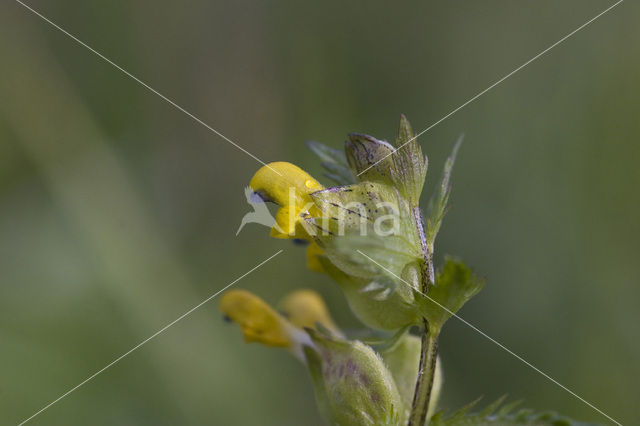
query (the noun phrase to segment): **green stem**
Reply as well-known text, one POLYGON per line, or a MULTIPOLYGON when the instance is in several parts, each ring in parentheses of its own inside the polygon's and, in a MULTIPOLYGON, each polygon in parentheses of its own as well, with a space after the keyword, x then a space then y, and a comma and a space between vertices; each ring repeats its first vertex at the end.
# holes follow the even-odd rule
MULTIPOLYGON (((439 330, 430 328, 426 319, 423 319, 423 331, 421 345, 421 353, 411 413, 408 422, 408 426, 423 426, 426 421, 433 383, 437 356, 439 330)), ((419 234, 423 252, 424 268, 422 275, 421 292, 426 295, 435 281, 435 277, 433 261, 433 244, 427 241, 422 218, 419 208, 414 208, 414 217, 419 234)))
POLYGON ((421 355, 412 408, 408 423, 408 426, 423 426, 426 421, 434 378, 438 347, 438 334, 437 330, 430 330, 425 319, 422 340, 421 355))

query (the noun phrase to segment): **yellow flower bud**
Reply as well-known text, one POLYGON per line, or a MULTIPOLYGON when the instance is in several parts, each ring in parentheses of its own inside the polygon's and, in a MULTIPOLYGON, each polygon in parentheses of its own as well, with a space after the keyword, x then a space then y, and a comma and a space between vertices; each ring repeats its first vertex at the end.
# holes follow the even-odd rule
POLYGON ((228 318, 239 325, 242 331, 246 342, 258 342, 268 346, 279 347, 285 347, 300 360, 304 360, 303 346, 311 344, 308 334, 302 329, 307 328, 315 329, 317 324, 337 337, 342 337, 342 334, 331 318, 328 310, 320 295, 311 290, 296 290, 283 299, 279 306, 283 316, 254 294, 245 290, 230 290, 223 295, 220 302, 220 308, 228 318))
POLYGON ((330 315, 326 305, 320 295, 312 290, 305 289, 292 292, 279 303, 280 310, 289 321, 295 326, 301 328, 316 328, 317 323, 337 336, 342 334, 333 321, 330 315))
POLYGON ((223 295, 220 302, 220 308, 227 317, 239 325, 242 331, 246 342, 258 342, 268 346, 281 347, 287 347, 291 346, 291 330, 292 326, 279 314, 260 298, 249 292, 244 290, 230 290, 223 295))

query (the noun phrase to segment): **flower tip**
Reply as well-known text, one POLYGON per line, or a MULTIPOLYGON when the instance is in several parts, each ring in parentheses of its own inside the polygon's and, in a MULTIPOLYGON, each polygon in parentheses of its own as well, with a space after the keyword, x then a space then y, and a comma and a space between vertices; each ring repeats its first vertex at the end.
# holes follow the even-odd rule
POLYGON ((296 238, 311 239, 300 222, 305 215, 315 215, 317 211, 310 196, 311 193, 324 189, 320 183, 296 165, 286 162, 273 162, 262 167, 255 173, 250 182, 249 187, 255 193, 259 194, 263 198, 274 202, 281 207, 276 214, 276 224, 271 231, 271 237, 286 239, 296 238))
POLYGON ((324 256, 325 254, 324 252, 316 242, 312 242, 312 243, 308 245, 306 250, 307 266, 312 271, 320 273, 326 273, 319 258, 319 256, 324 256))
POLYGON ((285 320, 265 302, 254 294, 245 290, 230 290, 222 296, 219 306, 225 317, 239 325, 243 333, 246 342, 258 342, 269 346, 284 347, 288 347, 291 343, 285 320))
POLYGON ((337 335, 341 335, 340 331, 331 318, 329 311, 322 297, 315 291, 308 289, 303 289, 292 292, 280 302, 279 306, 280 310, 291 323, 298 328, 307 329, 315 329, 318 324, 328 330, 337 335))
POLYGON ((306 194, 324 188, 319 182, 299 167, 289 162, 272 162, 261 167, 254 175, 251 180, 249 185, 252 190, 264 195, 273 200, 281 206, 287 204, 289 193, 289 186, 302 194, 306 194))

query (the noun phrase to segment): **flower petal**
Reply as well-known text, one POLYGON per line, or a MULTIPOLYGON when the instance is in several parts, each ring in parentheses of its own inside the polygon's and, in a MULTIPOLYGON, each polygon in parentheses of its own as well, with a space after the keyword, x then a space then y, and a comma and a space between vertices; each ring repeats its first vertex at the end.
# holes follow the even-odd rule
POLYGON ((293 189, 294 204, 301 207, 312 201, 308 194, 315 191, 323 189, 323 186, 306 172, 297 166, 287 162, 274 162, 260 168, 255 174, 250 182, 250 187, 255 191, 264 195, 281 206, 290 205, 290 189, 293 189))
POLYGON ((299 167, 287 162, 275 162, 264 166, 257 171, 251 180, 250 186, 253 191, 261 195, 263 199, 273 201, 281 207, 276 214, 276 224, 271 231, 271 236, 277 238, 291 238, 312 239, 301 224, 304 217, 317 215, 319 211, 315 206, 309 194, 316 191, 324 189, 320 183, 299 167))
POLYGON ((279 314, 259 297, 245 290, 230 290, 223 295, 220 302, 220 308, 227 317, 239 325, 242 330, 246 342, 258 342, 268 346, 283 347, 289 347, 291 344, 291 325, 279 314))
POLYGON ((321 273, 324 273, 325 271, 318 257, 324 255, 324 252, 316 242, 312 241, 308 246, 306 250, 307 266, 310 270, 321 273))
POLYGON ((293 325, 299 328, 311 328, 316 329, 318 324, 337 336, 341 336, 342 334, 332 319, 325 303, 321 296, 315 291, 307 289, 303 289, 292 292, 280 302, 279 306, 280 310, 293 325))

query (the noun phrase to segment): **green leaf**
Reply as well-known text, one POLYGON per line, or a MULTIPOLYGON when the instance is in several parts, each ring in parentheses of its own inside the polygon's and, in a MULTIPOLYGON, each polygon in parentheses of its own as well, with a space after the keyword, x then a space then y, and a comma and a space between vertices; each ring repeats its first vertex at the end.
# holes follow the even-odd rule
POLYGON ((539 412, 527 409, 514 410, 519 402, 511 403, 500 407, 506 397, 502 397, 478 413, 470 413, 474 406, 478 403, 479 399, 471 403, 452 414, 445 416, 444 412, 439 412, 434 415, 429 424, 431 426, 542 426, 595 426, 596 424, 575 421, 551 411, 539 412))
POLYGON ((309 149, 320 158, 322 166, 329 172, 324 175, 339 185, 348 185, 357 182, 349 167, 344 151, 330 147, 317 141, 307 141, 306 144, 309 149))
POLYGON ((450 182, 451 174, 458 150, 462 142, 464 135, 461 135, 456 142, 451 154, 446 160, 442 178, 438 192, 434 196, 430 201, 429 206, 429 216, 427 220, 427 241, 429 245, 433 246, 436 237, 441 226, 442 220, 448 208, 448 203, 452 187, 450 182))
POLYGON ((423 314, 427 320, 430 328, 433 332, 438 333, 446 321, 454 314, 469 300, 483 288, 484 284, 484 280, 473 274, 471 270, 461 261, 447 257, 443 269, 437 273, 435 284, 430 289, 427 295, 418 294, 423 314))

